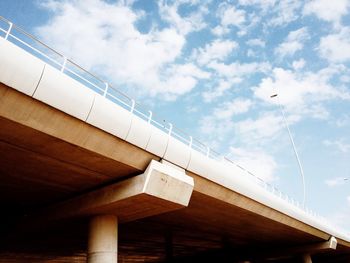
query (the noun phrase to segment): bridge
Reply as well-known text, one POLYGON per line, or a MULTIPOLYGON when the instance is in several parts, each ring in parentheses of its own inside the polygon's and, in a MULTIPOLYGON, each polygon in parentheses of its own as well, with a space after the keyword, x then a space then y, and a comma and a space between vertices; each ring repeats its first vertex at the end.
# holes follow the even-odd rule
POLYGON ((0 202, 2 210, 0 221, 0 262, 235 262, 350 262, 350 237, 261 179, 181 131, 171 124, 156 120, 152 113, 102 80, 82 68, 1 17, 0 33, 0 202))

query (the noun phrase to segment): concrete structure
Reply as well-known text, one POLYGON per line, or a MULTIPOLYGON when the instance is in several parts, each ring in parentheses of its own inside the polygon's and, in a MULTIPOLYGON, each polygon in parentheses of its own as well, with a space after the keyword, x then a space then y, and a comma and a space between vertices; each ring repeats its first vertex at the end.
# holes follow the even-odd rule
POLYGON ((211 150, 197 143, 190 137, 182 138, 172 125, 163 125, 155 122, 150 114, 142 113, 134 101, 121 99, 111 87, 86 73, 80 74, 69 66, 70 61, 63 57, 61 63, 54 61, 36 47, 24 45, 15 28, 10 26, 11 31, 4 30, 0 43, 0 200, 2 209, 0 241, 0 262, 107 262, 183 262, 350 262, 350 237, 296 205, 287 201, 279 192, 227 160, 214 156, 211 150))
POLYGON ((108 262, 117 262, 118 230, 118 220, 116 216, 112 215, 97 215, 91 218, 89 227, 88 248, 87 262, 91 263, 108 262))

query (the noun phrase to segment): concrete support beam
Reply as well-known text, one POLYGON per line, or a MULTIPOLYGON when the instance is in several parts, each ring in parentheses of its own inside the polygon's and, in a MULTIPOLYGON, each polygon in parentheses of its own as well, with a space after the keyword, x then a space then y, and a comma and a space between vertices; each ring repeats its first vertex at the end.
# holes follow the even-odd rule
POLYGON ((118 257, 117 253, 118 239, 118 224, 117 217, 113 215, 100 215, 92 218, 89 227, 88 252, 87 263, 116 263, 118 257))
POLYGON ((192 193, 194 185, 193 178, 186 175, 184 171, 180 171, 171 166, 152 160, 144 173, 106 187, 91 192, 53 206, 27 218, 23 224, 27 229, 29 225, 34 228, 40 225, 53 223, 60 220, 104 214, 108 214, 117 216, 120 222, 127 222, 179 209, 188 206, 192 193))

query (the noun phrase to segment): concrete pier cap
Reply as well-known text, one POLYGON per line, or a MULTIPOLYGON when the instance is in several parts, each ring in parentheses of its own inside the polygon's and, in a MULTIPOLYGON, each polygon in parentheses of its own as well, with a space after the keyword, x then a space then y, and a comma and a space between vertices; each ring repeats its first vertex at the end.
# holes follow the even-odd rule
MULTIPOLYGON (((142 193, 183 206, 188 206, 194 185, 193 178, 186 175, 184 171, 165 163, 161 163, 152 160, 143 174, 142 193)), ((88 252, 87 263, 116 263, 118 259, 118 207, 115 207, 115 210, 113 214, 109 214, 93 215, 90 220, 88 242, 88 252)), ((132 188, 138 185, 129 184, 131 185, 127 186, 132 188)))

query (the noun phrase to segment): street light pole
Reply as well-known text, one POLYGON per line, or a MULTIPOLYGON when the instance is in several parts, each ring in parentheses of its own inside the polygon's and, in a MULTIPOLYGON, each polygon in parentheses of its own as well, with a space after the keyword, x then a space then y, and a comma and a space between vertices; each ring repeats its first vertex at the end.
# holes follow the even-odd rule
POLYGON ((297 151, 288 123, 285 116, 284 110, 278 96, 278 94, 276 94, 269 96, 272 98, 277 97, 277 103, 279 107, 282 114, 284 125, 288 132, 289 138, 291 142, 294 152, 299 168, 300 174, 302 179, 303 193, 303 200, 302 204, 304 208, 305 206, 306 195, 305 178, 303 168, 297 151))

